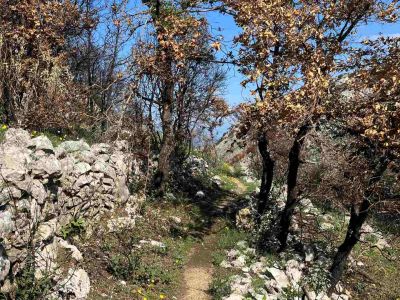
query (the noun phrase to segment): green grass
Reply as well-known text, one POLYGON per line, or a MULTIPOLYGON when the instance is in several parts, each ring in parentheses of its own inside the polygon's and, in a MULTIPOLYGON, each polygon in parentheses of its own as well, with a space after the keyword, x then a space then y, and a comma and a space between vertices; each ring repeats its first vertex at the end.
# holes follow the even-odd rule
POLYGON ((212 261, 213 265, 218 266, 223 262, 226 257, 226 255, 224 251, 217 251, 212 254, 212 261))
POLYGON ((232 177, 224 174, 220 174, 222 175, 218 175, 221 179, 222 180, 222 184, 221 188, 228 191, 232 191, 236 190, 237 186, 236 180, 235 182, 232 177))
POLYGON ((246 187, 246 193, 250 194, 256 191, 256 189, 260 187, 260 183, 256 181, 252 182, 244 182, 244 184, 246 187))
POLYGON ((265 284, 265 280, 261 278, 257 277, 253 277, 255 278, 252 278, 252 286, 253 288, 256 292, 261 289, 264 288, 265 284))
POLYGON ((212 295, 214 300, 220 300, 224 297, 228 296, 231 292, 230 283, 230 275, 217 275, 216 277, 215 275, 209 288, 210 295, 211 294, 212 295))
POLYGON ((244 232, 238 230, 232 227, 228 226, 226 226, 220 233, 220 235, 218 243, 218 248, 222 250, 228 250, 234 248, 238 242, 243 240, 247 240, 248 236, 248 234, 244 232))

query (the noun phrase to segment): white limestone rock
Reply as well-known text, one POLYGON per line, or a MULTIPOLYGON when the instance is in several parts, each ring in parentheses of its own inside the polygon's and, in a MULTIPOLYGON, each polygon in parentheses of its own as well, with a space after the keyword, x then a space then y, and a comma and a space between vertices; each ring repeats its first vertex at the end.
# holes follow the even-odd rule
POLYGON ((37 150, 42 150, 47 153, 54 153, 54 148, 51 142, 46 136, 42 135, 32 139, 29 144, 28 147, 33 149, 34 150, 39 151, 37 150))
POLYGON ((90 285, 90 280, 88 275, 86 271, 82 269, 70 269, 65 279, 59 284, 60 288, 58 292, 58 299, 63 300, 85 300, 89 294, 91 286, 90 285))

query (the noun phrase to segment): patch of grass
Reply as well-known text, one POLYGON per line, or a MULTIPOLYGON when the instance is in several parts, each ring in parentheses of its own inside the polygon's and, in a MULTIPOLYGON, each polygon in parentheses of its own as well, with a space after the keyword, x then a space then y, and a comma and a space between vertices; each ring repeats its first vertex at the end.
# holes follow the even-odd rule
POLYGON ((226 162, 221 162, 214 168, 213 173, 216 175, 224 175, 233 176, 233 175, 235 172, 235 170, 233 166, 226 162))
POLYGON ((244 182, 244 184, 246 187, 246 193, 250 194, 254 192, 260 187, 260 183, 256 181, 252 182, 244 182))
POLYGON ((265 287, 265 280, 257 276, 252 278, 252 282, 251 283, 253 288, 256 292, 265 287))
POLYGON ((212 254, 212 261, 213 265, 218 266, 223 262, 226 257, 226 254, 222 251, 217 251, 212 254))
POLYGON ((228 296, 231 292, 230 283, 230 278, 225 276, 216 276, 212 281, 212 282, 209 288, 209 291, 215 300, 220 300, 224 297, 228 296))
POLYGON ((228 191, 232 191, 236 189, 237 188, 237 184, 235 180, 231 176, 227 175, 219 175, 222 181, 222 185, 221 188, 228 191))
POLYGON ((235 228, 229 227, 231 226, 226 226, 220 233, 220 237, 218 243, 218 248, 226 250, 234 248, 238 241, 247 240, 248 235, 246 232, 240 231, 235 228))

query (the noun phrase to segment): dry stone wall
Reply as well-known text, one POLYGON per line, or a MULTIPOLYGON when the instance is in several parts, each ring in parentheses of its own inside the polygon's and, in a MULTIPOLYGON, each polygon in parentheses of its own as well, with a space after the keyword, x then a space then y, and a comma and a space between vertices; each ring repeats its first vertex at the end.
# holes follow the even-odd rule
MULTIPOLYGON (((61 230, 72 221, 81 218, 88 220, 94 220, 104 213, 112 210, 119 204, 129 202, 131 206, 135 206, 136 198, 130 195, 127 184, 132 162, 126 154, 127 143, 119 140, 112 145, 100 143, 89 146, 85 141, 65 141, 55 148, 47 137, 43 136, 32 138, 28 132, 21 129, 9 129, 5 134, 5 139, 0 145, 0 286, 10 285, 10 281, 24 266, 27 255, 27 247, 34 241, 35 246, 42 251, 55 243, 72 248, 58 237, 61 230)), ((87 288, 83 291, 77 291, 74 299, 81 299, 87 288)), ((78 274, 84 277, 83 270, 79 270, 78 274)))

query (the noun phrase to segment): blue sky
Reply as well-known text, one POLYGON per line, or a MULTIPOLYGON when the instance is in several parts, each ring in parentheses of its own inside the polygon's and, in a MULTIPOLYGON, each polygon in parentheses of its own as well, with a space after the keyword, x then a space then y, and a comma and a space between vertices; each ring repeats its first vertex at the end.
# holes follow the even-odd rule
MULTIPOLYGON (((235 67, 229 67, 227 71, 227 80, 226 85, 225 98, 231 106, 235 106, 246 101, 251 100, 251 97, 248 90, 244 89, 240 84, 243 79, 243 77, 235 67)), ((215 12, 209 14, 208 19, 214 33, 222 35, 225 45, 229 48, 233 48, 233 39, 240 31, 236 25, 232 17, 227 15, 222 15, 219 13, 215 12)), ((400 22, 392 24, 378 24, 378 23, 363 25, 358 28, 357 33, 354 38, 354 41, 360 41, 366 38, 375 38, 381 35, 400 35, 400 22)), ((231 125, 229 119, 218 131, 217 136, 220 137, 231 125)))

